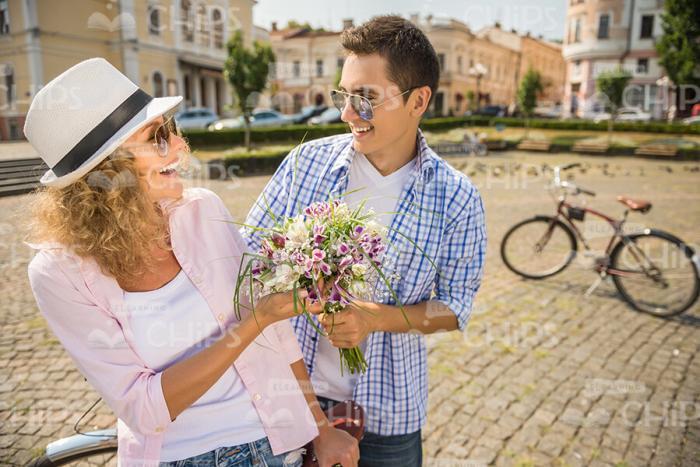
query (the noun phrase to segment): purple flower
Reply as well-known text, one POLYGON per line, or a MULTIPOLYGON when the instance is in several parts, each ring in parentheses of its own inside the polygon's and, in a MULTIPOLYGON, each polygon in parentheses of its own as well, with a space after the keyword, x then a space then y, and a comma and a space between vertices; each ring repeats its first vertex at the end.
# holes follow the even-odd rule
POLYGON ((342 298, 342 296, 340 292, 336 286, 334 285, 331 290, 331 292, 328 298, 328 301, 332 303, 336 303, 341 302, 342 298))
POLYGON ((350 250, 349 246, 345 243, 340 243, 342 244, 338 245, 337 250, 340 255, 345 255, 349 253, 351 251, 350 250))
POLYGON ((272 258, 273 252, 273 250, 267 239, 266 239, 261 242, 261 247, 260 251, 262 255, 268 257, 268 258, 272 258))
POLYGON ((319 297, 314 287, 309 287, 307 288, 308 294, 307 296, 310 301, 313 302, 317 301, 319 297))
POLYGON ((312 259, 317 262, 322 260, 326 258, 326 253, 322 250, 318 249, 314 249, 312 253, 312 259))
POLYGON ((263 263, 259 261, 255 261, 252 266, 251 270, 252 274, 256 276, 263 272, 266 268, 266 267, 263 263))
POLYGON ((319 268, 320 270, 323 274, 328 276, 331 275, 331 266, 324 262, 320 262, 322 263, 319 263, 319 268))
POLYGON ((305 271, 306 273, 310 273, 310 272, 313 268, 314 264, 313 260, 309 258, 306 258, 305 261, 304 265, 305 271))
POLYGON ((280 248, 284 248, 286 242, 286 238, 282 235, 276 232, 273 232, 271 239, 272 239, 273 244, 280 248))
POLYGON ((352 264, 354 261, 353 257, 349 255, 343 257, 338 265, 339 269, 344 269, 352 264))
POLYGON ((354 228, 353 233, 355 238, 359 237, 364 231, 364 227, 363 227, 359 225, 354 228))

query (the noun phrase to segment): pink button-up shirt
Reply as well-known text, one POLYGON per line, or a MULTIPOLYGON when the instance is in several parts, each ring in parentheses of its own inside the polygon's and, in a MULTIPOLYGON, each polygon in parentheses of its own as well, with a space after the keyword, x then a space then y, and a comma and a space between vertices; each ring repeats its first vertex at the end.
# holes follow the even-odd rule
MULTIPOLYGON (((29 266, 30 284, 41 313, 80 371, 118 417, 118 461, 121 466, 158 465, 163 434, 171 420, 161 386, 162 373, 149 368, 135 350, 131 338, 129 314, 124 304, 123 291, 114 278, 103 274, 94 260, 81 258, 56 243, 28 244, 38 250, 29 266)), ((215 193, 202 188, 186 189, 182 200, 171 207, 169 219, 173 251, 182 268, 204 297, 223 332, 234 320, 233 296, 242 253, 247 247, 222 200, 215 193)), ((278 454, 299 448, 319 434, 313 417, 290 366, 302 358, 292 327, 286 320, 267 327, 239 356, 234 366, 250 394, 274 453, 278 454)))

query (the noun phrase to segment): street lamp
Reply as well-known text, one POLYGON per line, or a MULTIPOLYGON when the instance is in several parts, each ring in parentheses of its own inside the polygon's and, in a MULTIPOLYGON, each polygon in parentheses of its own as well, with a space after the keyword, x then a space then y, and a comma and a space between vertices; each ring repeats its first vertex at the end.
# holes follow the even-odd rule
POLYGON ((482 77, 486 75, 488 71, 486 67, 482 63, 477 62, 474 66, 470 67, 468 72, 470 76, 474 76, 476 79, 477 103, 477 110, 480 106, 481 95, 480 90, 480 82, 482 77))

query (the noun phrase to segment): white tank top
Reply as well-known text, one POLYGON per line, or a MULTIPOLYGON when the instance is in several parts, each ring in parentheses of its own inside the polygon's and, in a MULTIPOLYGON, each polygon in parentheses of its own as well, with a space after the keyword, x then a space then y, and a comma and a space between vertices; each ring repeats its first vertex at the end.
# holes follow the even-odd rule
MULTIPOLYGON (((214 343, 221 335, 218 325, 206 301, 182 269, 176 277, 159 289, 145 292, 124 292, 124 298, 133 331, 135 349, 150 368, 161 371, 181 360, 188 358, 214 343)), ((165 430, 161 452, 161 461, 176 461, 207 452, 220 447, 241 445, 266 437, 262 423, 249 395, 235 369, 232 365, 211 388, 192 405, 181 413, 165 430)))
MULTIPOLYGON (((348 184, 346 192, 351 192, 343 199, 351 209, 355 209, 361 202, 365 202, 364 210, 373 209, 377 215, 374 220, 387 227, 391 225, 398 202, 417 160, 414 159, 396 171, 386 176, 382 175, 362 153, 356 153, 350 166, 348 174, 348 184)), ((341 375, 340 359, 338 349, 331 345, 327 337, 318 336, 318 344, 311 381, 317 395, 339 401, 352 399, 354 389, 359 378, 359 374, 351 374, 345 369, 341 375)), ((365 339, 359 346, 363 353, 366 349, 367 342, 365 339)))

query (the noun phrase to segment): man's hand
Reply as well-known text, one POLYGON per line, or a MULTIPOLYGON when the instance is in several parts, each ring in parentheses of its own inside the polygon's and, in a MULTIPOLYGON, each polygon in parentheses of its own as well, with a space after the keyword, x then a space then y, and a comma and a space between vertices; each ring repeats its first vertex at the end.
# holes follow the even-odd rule
POLYGON ((314 452, 320 467, 331 467, 336 464, 340 464, 344 467, 353 467, 358 465, 359 459, 359 443, 352 435, 342 430, 327 425, 319 428, 319 436, 313 440, 314 452))
POLYGON ((377 325, 377 321, 380 314, 380 305, 368 302, 355 301, 348 305, 339 313, 320 315, 320 320, 329 339, 332 345, 338 348, 352 348, 357 346, 366 339, 368 334, 378 330, 377 325))

